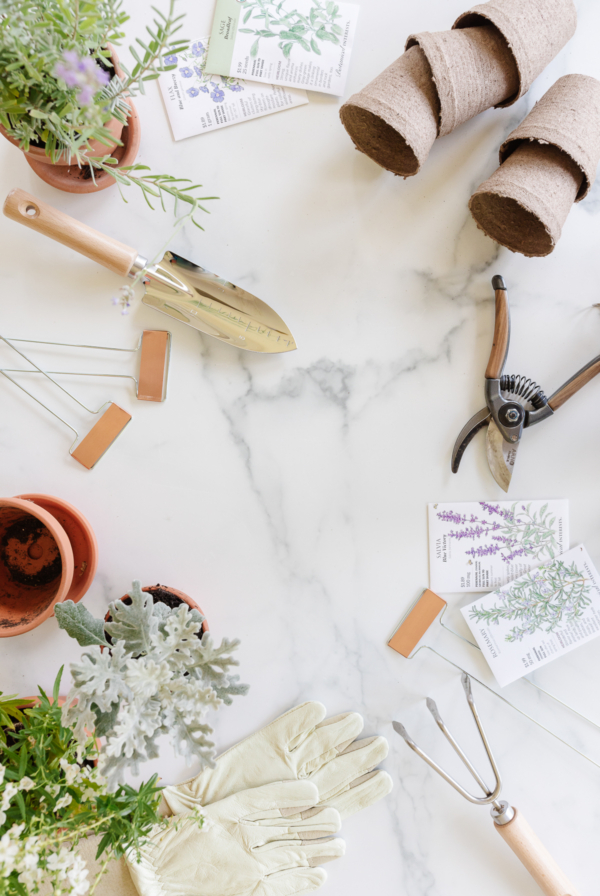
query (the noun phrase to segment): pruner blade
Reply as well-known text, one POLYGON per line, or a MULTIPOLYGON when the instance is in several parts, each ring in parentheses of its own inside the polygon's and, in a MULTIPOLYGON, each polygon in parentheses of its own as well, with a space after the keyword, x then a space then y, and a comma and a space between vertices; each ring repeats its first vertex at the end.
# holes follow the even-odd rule
POLYGON ((486 406, 475 414, 467 423, 460 432, 455 442, 452 454, 452 472, 457 473, 463 455, 468 445, 474 437, 482 428, 490 423, 491 419, 491 415, 489 410, 486 406))
POLYGON ((491 472, 498 485, 507 493, 512 478, 519 442, 509 443, 505 440, 495 422, 491 420, 488 428, 486 446, 488 464, 491 472))

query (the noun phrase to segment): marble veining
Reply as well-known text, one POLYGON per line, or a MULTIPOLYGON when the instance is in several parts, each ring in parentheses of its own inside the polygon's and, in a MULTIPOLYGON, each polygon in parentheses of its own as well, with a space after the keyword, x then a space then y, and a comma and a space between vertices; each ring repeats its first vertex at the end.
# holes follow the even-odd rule
MULTIPOLYGON (((466 206, 471 193, 494 169, 501 141, 556 79, 569 71, 600 76, 596 45, 600 8, 591 0, 580 0, 578 33, 515 107, 485 113, 437 143, 420 176, 403 181, 383 171, 354 150, 338 119, 338 100, 313 94, 309 105, 174 144, 156 87, 136 102, 142 121, 141 163, 202 182, 214 200, 203 233, 188 227, 174 238, 173 249, 249 289, 273 305, 293 331, 299 350, 265 358, 223 346, 138 304, 125 319, 109 303, 120 278, 2 218, 2 332, 17 336, 134 345, 141 328, 169 326, 174 336, 169 396, 163 406, 137 402, 127 384, 76 382, 72 387, 95 402, 110 396, 134 413, 131 425, 91 473, 68 457, 69 434, 8 383, 0 382, 1 493, 45 492, 69 499, 88 516, 98 536, 101 566, 85 602, 98 615, 134 578, 173 585, 196 597, 216 636, 241 637, 240 673, 251 693, 214 717, 220 750, 302 700, 320 699, 332 714, 354 708, 365 716, 365 732, 389 736, 387 768, 396 783, 391 797, 344 824, 347 856, 329 867, 325 893, 427 896, 538 895, 537 888, 495 833, 486 809, 469 805, 440 780, 394 735, 390 720, 400 717, 423 746, 453 764, 423 705, 426 694, 434 696, 469 748, 478 750, 457 674, 425 654, 406 662, 385 645, 404 613, 428 582, 426 502, 503 498, 487 470, 481 435, 470 446, 458 475, 450 473, 451 446, 462 425, 483 403, 483 377, 493 332, 492 274, 502 273, 510 288, 514 327, 507 371, 534 377, 548 393, 599 352, 600 321, 598 277, 599 187, 572 210, 555 253, 544 259, 526 259, 499 248, 476 229, 466 206)), ((600 772, 488 693, 475 693, 502 768, 506 796, 521 809, 584 894, 597 892, 600 772)), ((600 380, 523 438, 510 496, 570 499, 572 545, 582 542, 600 563, 600 524, 597 508, 600 380)), ((132 194, 125 206, 114 189, 84 198, 58 193, 37 179, 16 150, 1 141, 1 195, 17 185, 150 256, 167 242, 173 220, 132 194)), ((466 6, 454 0, 409 5, 373 0, 362 4, 347 96, 364 85, 397 56, 409 32, 447 28, 466 6)), ((0 641, 2 691, 26 694, 51 682, 58 666, 77 658, 79 651, 51 620, 23 637, 0 641)), ((212 2, 180 0, 191 39, 207 33, 212 2)), ((191 774, 166 752, 153 766, 169 783, 191 774)), ((581 696, 593 702, 600 666, 580 687, 581 696)), ((144 3, 129 0, 136 28, 147 17, 144 3)))

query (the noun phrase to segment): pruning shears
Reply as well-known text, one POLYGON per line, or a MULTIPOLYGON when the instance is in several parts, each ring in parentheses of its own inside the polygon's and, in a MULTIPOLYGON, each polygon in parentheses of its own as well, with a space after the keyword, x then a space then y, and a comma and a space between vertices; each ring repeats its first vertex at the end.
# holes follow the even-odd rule
POLYGON ((523 430, 549 417, 569 399, 600 372, 600 354, 568 380, 548 399, 541 388, 530 379, 519 375, 507 375, 503 373, 508 353, 510 337, 510 310, 507 288, 502 277, 496 274, 491 281, 495 292, 495 326, 493 344, 485 375, 485 394, 486 406, 472 417, 457 436, 452 455, 452 472, 457 473, 464 452, 472 439, 483 427, 487 426, 487 459, 493 477, 504 491, 508 491, 523 430))

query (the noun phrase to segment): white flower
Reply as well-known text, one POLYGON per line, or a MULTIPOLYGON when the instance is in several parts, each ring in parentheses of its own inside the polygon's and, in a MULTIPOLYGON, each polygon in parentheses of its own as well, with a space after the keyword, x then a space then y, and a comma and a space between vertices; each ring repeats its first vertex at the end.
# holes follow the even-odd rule
POLYGON ((9 808, 10 803, 13 797, 18 791, 17 785, 12 782, 8 782, 5 787, 2 797, 2 802, 0 806, 0 810, 5 810, 9 808))
POLYGON ((56 802, 54 807, 54 811, 67 807, 72 801, 72 796, 68 793, 67 793, 56 802))
MULTIPOLYGON (((16 858, 19 852, 19 843, 14 841, 11 835, 13 831, 8 831, 0 839, 0 877, 8 877, 14 869, 16 858)), ((14 826, 12 830, 14 831, 14 826)))
POLYGON ((1 763, 0 765, 0 785, 3 783, 6 769, 5 768, 1 763))
POLYGON ((47 786, 46 789, 53 797, 56 797, 60 791, 61 788, 59 784, 54 784, 47 786))
POLYGON ((64 757, 61 758, 59 763, 64 772, 67 786, 74 784, 80 773, 80 768, 74 764, 70 764, 64 757))
POLYGON ((97 799, 98 793, 91 788, 88 788, 82 793, 81 802, 85 802, 97 799))
POLYGON ((63 847, 57 852, 52 852, 47 860, 46 865, 47 868, 52 874, 56 875, 57 880, 64 880, 67 874, 67 870, 72 866, 72 854, 67 848, 63 847))
POLYGON ((67 872, 67 876, 72 888, 71 892, 71 896, 84 896, 90 887, 90 882, 86 880, 89 873, 85 862, 80 855, 74 853, 74 861, 71 869, 67 872))
POLYGON ((24 776, 20 781, 18 785, 20 790, 28 791, 32 789, 36 786, 35 782, 29 776, 24 776))

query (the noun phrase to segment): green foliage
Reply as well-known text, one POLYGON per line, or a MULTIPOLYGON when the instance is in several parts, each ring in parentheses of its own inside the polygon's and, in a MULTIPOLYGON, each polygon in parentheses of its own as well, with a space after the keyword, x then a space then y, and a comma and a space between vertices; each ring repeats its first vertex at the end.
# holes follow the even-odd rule
POLYGON ((160 602, 154 604, 151 594, 143 592, 137 580, 129 594, 131 602, 116 601, 109 605, 110 622, 96 621, 86 609, 69 601, 63 602, 57 615, 59 626, 83 646, 90 647, 71 668, 73 686, 63 710, 63 723, 73 725, 76 738, 84 742, 88 731, 95 730, 97 735, 107 737, 100 759, 102 773, 108 777, 110 787, 115 787, 128 767, 138 773, 139 763, 158 755, 157 738, 162 734, 169 734, 174 750, 188 759, 197 758, 204 765, 213 765, 212 729, 203 721, 206 711, 232 702, 232 696, 245 694, 248 690, 230 670, 239 663, 231 656, 240 642, 225 639, 217 648, 208 632, 199 637, 204 619, 200 613, 184 604, 173 609, 160 602))
POLYGON ((16 723, 23 720, 23 715, 22 711, 23 701, 15 695, 3 696, 0 691, 0 742, 6 742, 6 738, 7 730, 13 729, 16 723))
POLYGON ((254 24, 254 28, 240 28, 239 32, 256 35, 256 39, 250 48, 250 57, 257 57, 262 39, 277 38, 279 47, 285 58, 289 58, 294 47, 299 47, 307 52, 322 55, 319 42, 329 42, 339 45, 343 29, 335 21, 341 17, 338 5, 330 0, 314 0, 308 17, 296 10, 286 10, 284 7, 286 0, 248 0, 244 5, 245 11, 242 24, 254 24))
POLYGON ((53 893, 85 892, 76 888, 82 881, 83 861, 77 856, 76 848, 81 839, 92 834, 101 835, 97 856, 104 855, 105 862, 130 850, 139 850, 153 826, 162 822, 157 810, 161 798, 156 775, 138 789, 123 784, 110 794, 97 767, 98 753, 95 741, 90 735, 78 741, 70 727, 64 725, 58 700, 62 668, 54 684, 52 700, 40 689, 39 704, 23 710, 18 727, 0 747, 0 895, 21 896, 36 891, 40 880, 51 883, 53 893))
POLYGON ((500 602, 488 609, 473 607, 469 614, 472 619, 492 625, 497 625, 503 620, 519 622, 505 635, 505 640, 510 642, 521 641, 526 634, 532 634, 538 631, 551 632, 580 618, 591 601, 589 594, 591 585, 575 562, 568 566, 563 560, 557 559, 551 563, 525 574, 500 593, 500 602))
POLYGON ((123 9, 122 0, 44 0, 0 0, 0 122, 24 151, 41 146, 54 163, 64 155, 80 166, 89 165, 92 177, 95 171, 104 171, 114 176, 120 186, 138 186, 151 208, 151 197, 158 199, 164 209, 164 199, 169 196, 184 204, 185 216, 201 227, 194 217, 199 210, 206 211, 199 203, 212 198, 198 196, 200 185, 165 174, 151 175, 147 166, 136 165, 116 170, 117 163, 110 153, 93 155, 90 151, 90 140, 109 147, 115 143, 107 125, 113 117, 125 124, 129 113, 126 97, 145 92, 144 83, 175 67, 164 62, 165 56, 185 50, 188 42, 177 37, 183 16, 174 14, 175 0, 171 0, 166 14, 152 6, 154 18, 144 38, 138 36, 128 50, 133 60, 131 66, 119 60, 124 76, 114 73, 109 84, 98 89, 89 105, 78 103, 77 88, 69 86, 56 72, 66 53, 75 53, 82 59, 90 57, 113 69, 106 44, 118 45, 124 37, 123 28, 129 17, 123 9))

